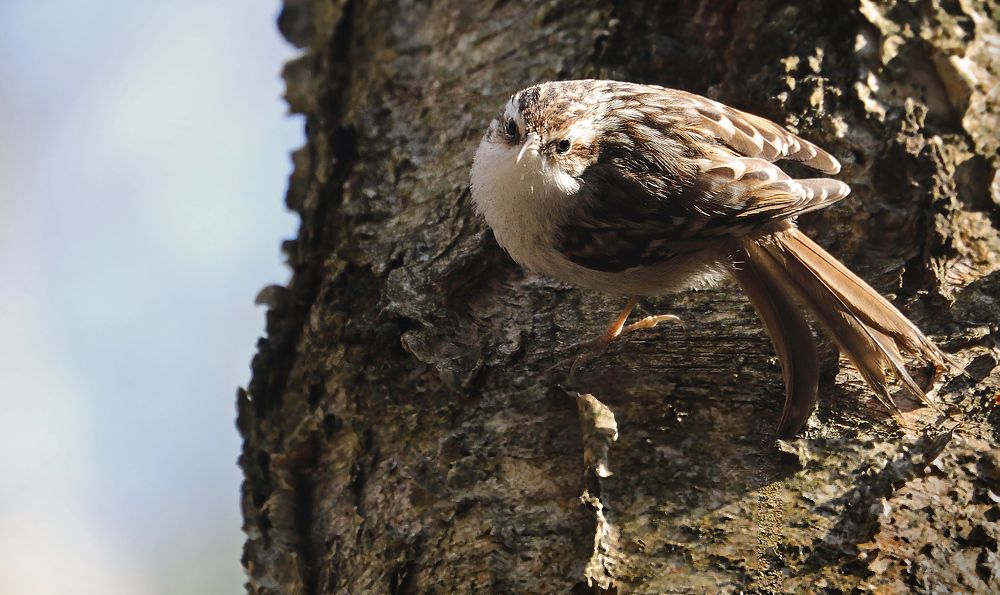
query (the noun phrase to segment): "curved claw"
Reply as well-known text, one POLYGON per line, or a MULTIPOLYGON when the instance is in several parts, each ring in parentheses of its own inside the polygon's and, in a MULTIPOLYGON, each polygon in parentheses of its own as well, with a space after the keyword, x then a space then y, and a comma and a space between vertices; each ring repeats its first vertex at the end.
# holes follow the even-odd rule
POLYGON ((572 383, 577 369, 588 361, 604 354, 614 340, 624 335, 641 330, 652 329, 662 322, 671 321, 680 321, 680 317, 670 314, 648 316, 634 323, 625 326, 628 316, 639 299, 634 296, 614 322, 603 334, 596 338, 576 345, 581 351, 573 361, 568 376, 568 382, 572 383))

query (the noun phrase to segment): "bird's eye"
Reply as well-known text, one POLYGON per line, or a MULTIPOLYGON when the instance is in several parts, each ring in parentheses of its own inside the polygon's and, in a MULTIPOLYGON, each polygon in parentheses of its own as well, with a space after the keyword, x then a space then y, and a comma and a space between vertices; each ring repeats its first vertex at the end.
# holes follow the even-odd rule
POLYGON ((505 131, 507 136, 512 138, 515 137, 518 131, 517 125, 513 119, 507 121, 505 131))
POLYGON ((556 149, 559 154, 565 154, 570 149, 571 143, 568 139, 563 139, 558 142, 556 149))

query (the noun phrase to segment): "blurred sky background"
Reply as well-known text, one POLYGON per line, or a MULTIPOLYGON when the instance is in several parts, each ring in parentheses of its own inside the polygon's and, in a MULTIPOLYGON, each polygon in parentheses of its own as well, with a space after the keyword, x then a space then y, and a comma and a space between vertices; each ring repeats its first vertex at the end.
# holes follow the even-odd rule
POLYGON ((0 0, 0 449, 0 594, 221 594, 242 592, 238 454, 239 438, 234 426, 236 389, 249 383, 249 365, 265 316, 252 300, 261 286, 288 281, 279 243, 296 232, 298 219, 285 210, 283 200, 292 149, 302 143, 302 120, 287 117, 279 74, 283 62, 295 54, 275 30, 279 0, 137 2, 130 0, 0 0))

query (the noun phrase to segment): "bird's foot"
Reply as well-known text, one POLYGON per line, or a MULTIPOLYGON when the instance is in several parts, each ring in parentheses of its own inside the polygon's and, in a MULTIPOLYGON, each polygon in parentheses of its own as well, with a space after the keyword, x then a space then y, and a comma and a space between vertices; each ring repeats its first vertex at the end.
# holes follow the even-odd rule
POLYGON ((651 329, 663 322, 681 320, 677 316, 668 314, 649 316, 626 326, 624 324, 628 316, 638 299, 633 298, 623 312, 607 330, 599 336, 591 340, 578 344, 577 349, 581 350, 574 360, 570 368, 568 379, 572 383, 576 370, 583 364, 592 359, 604 354, 613 341, 623 336, 636 331, 651 329))

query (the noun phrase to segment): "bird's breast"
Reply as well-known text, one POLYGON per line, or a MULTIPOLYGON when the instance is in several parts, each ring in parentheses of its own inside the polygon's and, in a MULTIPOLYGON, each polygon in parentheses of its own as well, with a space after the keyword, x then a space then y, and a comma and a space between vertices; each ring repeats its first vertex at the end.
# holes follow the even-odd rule
POLYGON ((552 258, 544 256, 571 204, 571 198, 561 186, 553 183, 542 167, 540 155, 529 155, 518 164, 516 150, 505 145, 484 140, 476 154, 471 177, 472 198, 477 211, 492 229, 498 242, 517 262, 530 269, 546 273, 546 263, 552 258))

